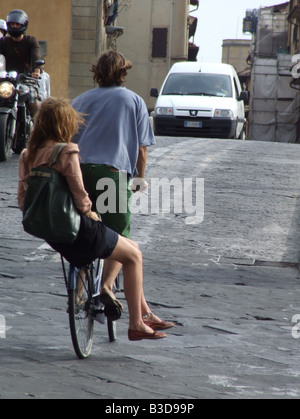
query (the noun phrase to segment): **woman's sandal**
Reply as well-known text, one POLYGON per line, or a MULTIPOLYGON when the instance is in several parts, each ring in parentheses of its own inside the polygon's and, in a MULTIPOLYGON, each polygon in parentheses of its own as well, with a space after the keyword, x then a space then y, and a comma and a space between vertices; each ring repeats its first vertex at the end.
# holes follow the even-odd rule
POLYGON ((102 293, 100 296, 100 301, 104 306, 104 313, 110 320, 115 321, 121 318, 121 315, 123 310, 123 306, 118 300, 113 298, 107 293, 102 293))
POLYGON ((142 316, 144 324, 145 324, 150 327, 154 330, 163 330, 168 329, 174 327, 174 323, 170 322, 162 321, 156 321, 152 312, 150 312, 142 316))
POLYGON ((129 329, 128 332, 128 339, 131 341, 136 341, 144 339, 159 339, 167 337, 167 335, 166 333, 158 332, 154 331, 149 333, 140 331, 132 330, 129 329))

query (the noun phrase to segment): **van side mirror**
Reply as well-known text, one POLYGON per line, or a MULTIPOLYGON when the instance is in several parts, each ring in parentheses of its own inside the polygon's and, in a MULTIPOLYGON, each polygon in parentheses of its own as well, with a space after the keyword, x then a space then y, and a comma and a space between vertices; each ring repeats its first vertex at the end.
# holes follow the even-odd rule
POLYGON ((242 91, 238 100, 240 101, 244 101, 246 105, 249 101, 249 95, 247 91, 242 91))
POLYGON ((150 96, 156 98, 159 96, 158 89, 156 88, 151 88, 150 92, 150 96))

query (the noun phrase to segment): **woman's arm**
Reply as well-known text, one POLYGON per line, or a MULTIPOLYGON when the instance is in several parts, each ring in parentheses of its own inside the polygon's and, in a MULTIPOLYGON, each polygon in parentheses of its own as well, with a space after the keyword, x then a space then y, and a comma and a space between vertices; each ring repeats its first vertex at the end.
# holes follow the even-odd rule
POLYGON ((62 151, 57 164, 56 169, 62 173, 65 177, 68 183, 71 192, 73 196, 74 202, 78 210, 83 214, 87 214, 91 211, 92 203, 84 187, 83 179, 79 161, 79 155, 78 150, 74 149, 67 148, 62 151))

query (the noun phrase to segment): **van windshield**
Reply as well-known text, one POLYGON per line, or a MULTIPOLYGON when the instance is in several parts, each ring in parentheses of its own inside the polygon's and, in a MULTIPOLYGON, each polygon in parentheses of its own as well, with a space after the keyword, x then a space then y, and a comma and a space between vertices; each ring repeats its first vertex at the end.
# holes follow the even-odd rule
POLYGON ((174 73, 169 76, 162 93, 164 95, 194 95, 205 96, 228 97, 232 97, 232 91, 231 78, 227 75, 214 74, 196 73, 198 74, 190 73, 174 73))

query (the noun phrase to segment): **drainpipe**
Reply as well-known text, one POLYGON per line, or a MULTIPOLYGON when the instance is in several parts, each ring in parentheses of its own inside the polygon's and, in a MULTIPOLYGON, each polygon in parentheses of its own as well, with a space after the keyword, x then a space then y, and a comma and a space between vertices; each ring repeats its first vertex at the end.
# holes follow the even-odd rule
POLYGON ((174 6, 174 0, 171 0, 171 11, 170 26, 170 30, 169 47, 169 71, 171 67, 172 47, 173 29, 173 24, 174 6))

